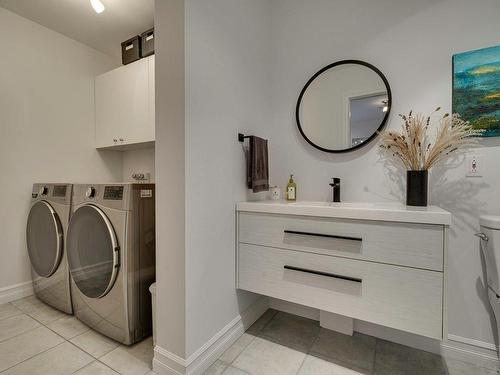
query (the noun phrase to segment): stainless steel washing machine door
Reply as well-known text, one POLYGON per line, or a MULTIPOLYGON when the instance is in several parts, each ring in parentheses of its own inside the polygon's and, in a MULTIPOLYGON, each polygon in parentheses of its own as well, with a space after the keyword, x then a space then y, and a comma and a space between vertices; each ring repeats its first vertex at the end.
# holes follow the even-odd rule
POLYGON ((112 288, 117 276, 119 268, 119 246, 116 235, 111 222, 105 214, 99 207, 89 204, 76 209, 70 220, 67 238, 67 253, 70 273, 78 289, 86 296, 90 298, 100 298, 105 296, 112 288))
POLYGON ((57 214, 49 203, 43 200, 35 203, 30 210, 27 222, 26 235, 28 252, 33 270, 41 277, 50 277, 57 269, 61 261, 63 250, 63 232, 60 219, 57 214))

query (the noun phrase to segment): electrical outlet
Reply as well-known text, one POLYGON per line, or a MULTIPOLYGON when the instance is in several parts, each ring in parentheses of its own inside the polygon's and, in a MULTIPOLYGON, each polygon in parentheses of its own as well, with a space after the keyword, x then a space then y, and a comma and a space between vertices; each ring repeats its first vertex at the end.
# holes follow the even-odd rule
POLYGON ((466 157, 466 169, 467 167, 466 176, 469 177, 481 177, 483 176, 484 168, 484 164, 482 155, 471 155, 466 157))

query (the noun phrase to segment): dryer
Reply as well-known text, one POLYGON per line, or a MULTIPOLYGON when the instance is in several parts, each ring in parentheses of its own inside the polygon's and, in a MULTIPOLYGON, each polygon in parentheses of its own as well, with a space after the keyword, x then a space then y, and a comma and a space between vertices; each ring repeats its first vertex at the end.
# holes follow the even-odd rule
POLYGON ((73 185, 73 210, 68 231, 68 258, 71 280, 74 311, 76 317, 94 329, 115 340, 128 345, 132 344, 151 334, 152 329, 151 300, 148 288, 155 280, 155 184, 101 184, 73 185))
POLYGON ((41 300, 55 308, 72 315, 72 308, 70 288, 70 281, 65 248, 65 236, 71 211, 72 184, 47 184, 37 183, 33 185, 30 209, 27 222, 26 234, 28 254, 31 262, 33 286, 35 295, 41 300))

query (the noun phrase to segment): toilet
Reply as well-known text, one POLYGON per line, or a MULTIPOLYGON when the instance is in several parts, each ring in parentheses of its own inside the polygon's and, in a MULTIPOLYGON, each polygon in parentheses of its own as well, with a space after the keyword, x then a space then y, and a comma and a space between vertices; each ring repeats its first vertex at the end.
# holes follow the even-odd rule
POLYGON ((480 216, 480 224, 481 232, 476 235, 481 238, 481 249, 484 255, 486 266, 488 293, 489 300, 497 322, 497 327, 500 332, 500 294, 499 281, 500 259, 500 216, 480 216))

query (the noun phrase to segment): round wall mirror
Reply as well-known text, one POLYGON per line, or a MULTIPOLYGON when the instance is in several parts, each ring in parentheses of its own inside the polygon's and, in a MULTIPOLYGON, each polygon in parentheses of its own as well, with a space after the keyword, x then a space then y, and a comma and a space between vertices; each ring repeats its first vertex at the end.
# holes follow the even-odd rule
POLYGON ((326 152, 337 153, 346 152, 361 147, 371 141, 384 126, 391 110, 391 92, 387 79, 377 68, 366 62, 355 60, 342 60, 326 66, 311 77, 302 90, 299 96, 296 109, 296 119, 299 130, 303 137, 314 147, 326 152))

